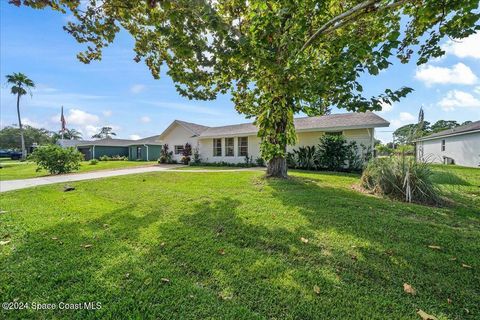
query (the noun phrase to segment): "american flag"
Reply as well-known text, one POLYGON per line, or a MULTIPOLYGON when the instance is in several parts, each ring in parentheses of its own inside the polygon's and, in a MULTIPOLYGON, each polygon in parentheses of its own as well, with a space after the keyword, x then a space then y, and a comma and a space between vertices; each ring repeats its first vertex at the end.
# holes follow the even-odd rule
POLYGON ((62 134, 66 129, 66 123, 63 111, 63 107, 62 105, 61 112, 61 120, 60 118, 61 124, 61 128, 62 134))

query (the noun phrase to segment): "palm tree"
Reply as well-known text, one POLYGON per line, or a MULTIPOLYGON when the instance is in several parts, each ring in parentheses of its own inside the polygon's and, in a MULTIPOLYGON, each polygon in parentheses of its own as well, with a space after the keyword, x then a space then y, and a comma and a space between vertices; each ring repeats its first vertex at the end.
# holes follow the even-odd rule
POLYGON ((106 138, 111 138, 111 136, 116 136, 116 133, 113 132, 111 127, 102 127, 99 133, 96 134, 91 137, 95 139, 97 138, 99 139, 106 138))
POLYGON ((11 85, 11 93, 17 96, 17 111, 19 127, 20 131, 22 152, 22 159, 24 160, 26 157, 26 152, 24 136, 23 130, 20 113, 20 96, 27 94, 27 90, 31 94, 31 89, 35 87, 34 82, 23 73, 14 73, 6 76, 7 80, 7 84, 11 85))
POLYGON ((75 129, 66 129, 64 134, 64 138, 66 139, 73 140, 82 140, 82 133, 75 129))
MULTIPOLYGON (((75 129, 70 129, 66 128, 64 133, 63 134, 63 139, 68 140, 83 140, 82 133, 75 129)), ((56 141, 62 139, 62 133, 61 129, 58 133, 56 132, 53 133, 52 138, 53 136, 53 141, 56 141)))

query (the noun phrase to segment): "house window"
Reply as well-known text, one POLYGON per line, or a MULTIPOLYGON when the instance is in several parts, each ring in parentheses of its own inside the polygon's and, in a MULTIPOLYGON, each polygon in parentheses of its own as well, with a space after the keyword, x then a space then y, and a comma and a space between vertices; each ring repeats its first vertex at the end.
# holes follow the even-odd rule
POLYGON ((184 149, 184 146, 182 145, 175 145, 174 148, 174 153, 177 154, 182 154, 184 149))
POLYGON ((325 135, 332 136, 340 136, 344 133, 341 131, 335 131, 333 132, 325 132, 325 135))
POLYGON ((248 137, 239 137, 238 140, 238 155, 241 156, 248 156, 248 137))
POLYGON ((225 156, 229 157, 233 157, 234 155, 234 138, 225 138, 225 147, 226 151, 225 152, 225 156))
POLYGON ((441 151, 445 151, 445 140, 441 140, 441 151))
POLYGON ((221 139, 213 139, 213 156, 216 157, 221 157, 222 155, 222 143, 221 139))

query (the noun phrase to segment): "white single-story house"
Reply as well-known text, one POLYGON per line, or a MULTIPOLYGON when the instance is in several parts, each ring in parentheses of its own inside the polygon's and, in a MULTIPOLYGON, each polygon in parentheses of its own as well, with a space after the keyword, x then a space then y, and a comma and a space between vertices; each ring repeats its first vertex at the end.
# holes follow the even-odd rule
MULTIPOLYGON (((157 160, 160 155, 162 144, 168 144, 169 150, 173 152, 173 160, 181 161, 184 146, 187 142, 194 148, 198 149, 202 162, 217 162, 240 163, 244 162, 246 156, 254 160, 260 157, 260 139, 257 135, 258 129, 254 124, 248 123, 215 127, 211 127, 179 120, 175 120, 159 135, 136 140, 115 139, 111 138, 89 141, 73 141, 63 140, 58 143, 64 147, 74 146, 84 154, 86 159, 99 158, 104 155, 109 156, 119 155, 127 157, 131 160, 157 160)), ((356 113, 334 114, 322 116, 298 118, 294 119, 297 137, 297 145, 288 147, 288 151, 303 146, 311 146, 318 145, 320 137, 325 134, 345 136, 348 141, 356 141, 359 146, 364 146, 373 152, 375 127, 389 127, 389 122, 372 112, 356 113)))
MULTIPOLYGON (((164 144, 168 144, 170 149, 174 154, 174 159, 178 161, 182 158, 183 147, 187 142, 194 148, 198 148, 202 162, 222 162, 237 163, 244 162, 247 155, 254 160, 260 156, 260 139, 257 135, 258 128, 251 123, 214 127, 210 127, 178 120, 176 120, 157 138, 164 144)), ((333 114, 324 116, 296 118, 294 121, 297 135, 297 145, 288 147, 288 151, 303 146, 310 146, 317 145, 321 136, 325 134, 343 135, 350 141, 355 141, 360 145, 370 147, 373 153, 375 128, 389 126, 389 122, 372 112, 360 113, 333 114)))
POLYGON ((475 122, 429 135, 416 140, 416 145, 417 159, 427 162, 451 164, 455 164, 463 166, 476 167, 480 167, 480 120, 475 122))

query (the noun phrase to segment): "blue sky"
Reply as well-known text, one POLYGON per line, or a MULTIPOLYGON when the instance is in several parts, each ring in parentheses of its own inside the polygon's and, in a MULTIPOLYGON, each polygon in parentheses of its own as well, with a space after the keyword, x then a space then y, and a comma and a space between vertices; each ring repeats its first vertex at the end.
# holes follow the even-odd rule
MULTIPOLYGON (((159 80, 153 80, 145 64, 133 62, 133 40, 127 33, 121 33, 114 44, 105 50, 102 61, 85 65, 76 60, 76 53, 84 48, 62 29, 68 17, 49 10, 35 10, 24 7, 20 8, 8 5, 6 1, 0 1, 0 33, 1 126, 17 124, 15 98, 5 85, 5 75, 14 72, 25 72, 37 85, 32 97, 25 95, 20 106, 24 123, 56 131, 60 128, 60 107, 64 105, 67 126, 81 131, 87 139, 102 126, 112 126, 120 138, 138 138, 161 133, 175 118, 212 126, 239 123, 249 121, 236 112, 229 96, 220 96, 214 101, 195 101, 180 97, 175 90, 172 81, 165 75, 159 80)), ((402 65, 392 57, 393 66, 376 77, 364 76, 363 85, 368 95, 380 94, 385 88, 394 89, 405 85, 414 88, 414 92, 400 102, 386 108, 379 114, 391 122, 390 128, 378 129, 377 137, 384 141, 391 141, 391 132, 400 126, 415 121, 420 106, 424 107, 426 120, 432 122, 441 119, 463 121, 480 119, 480 33, 460 42, 449 40, 443 42, 448 54, 419 68, 413 63, 402 65)), ((345 112, 334 109, 334 113, 345 112)))

